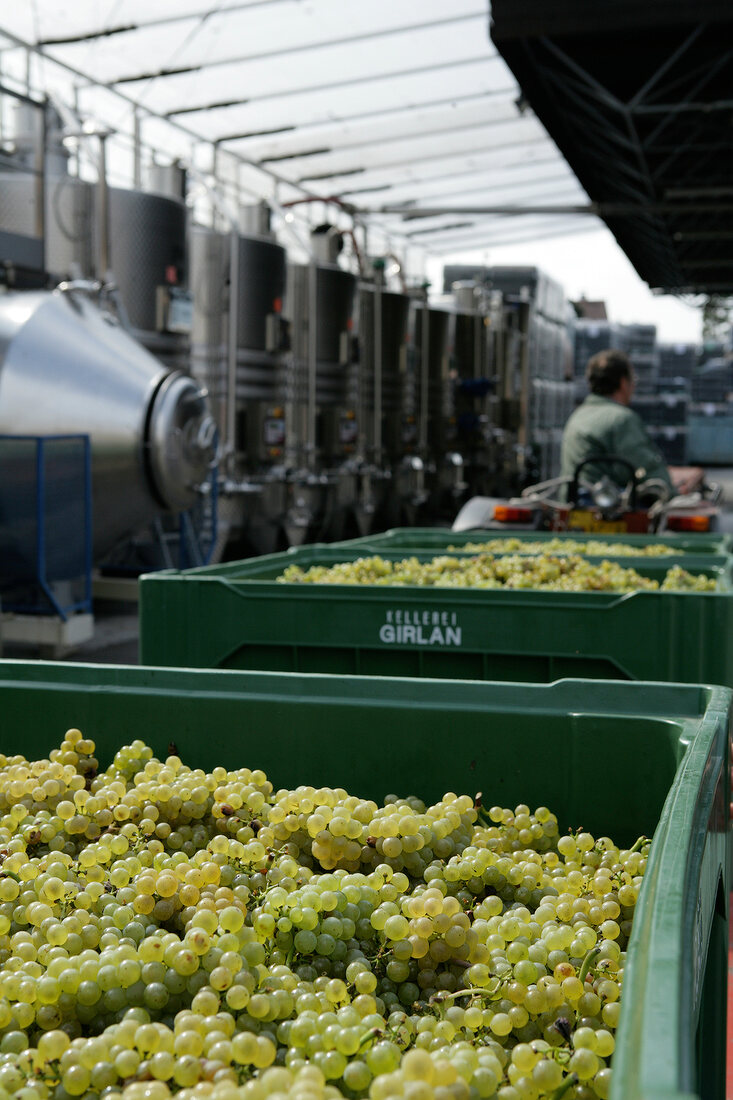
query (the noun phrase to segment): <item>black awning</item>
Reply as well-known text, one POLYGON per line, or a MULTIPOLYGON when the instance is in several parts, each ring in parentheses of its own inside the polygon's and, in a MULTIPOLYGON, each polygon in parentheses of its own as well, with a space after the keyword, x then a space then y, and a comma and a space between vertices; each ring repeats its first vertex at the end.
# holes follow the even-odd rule
POLYGON ((733 3, 729 0, 657 0, 590 3, 586 0, 493 0, 491 38, 518 80, 525 100, 546 128, 640 276, 654 288, 724 293, 733 292, 733 3))

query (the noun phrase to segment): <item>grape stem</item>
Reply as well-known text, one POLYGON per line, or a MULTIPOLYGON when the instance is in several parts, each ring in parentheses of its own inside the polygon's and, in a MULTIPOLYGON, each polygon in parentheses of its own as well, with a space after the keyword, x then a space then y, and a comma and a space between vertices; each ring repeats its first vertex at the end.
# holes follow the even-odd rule
POLYGON ((382 1035, 381 1029, 376 1027, 369 1030, 362 1038, 359 1044, 359 1051, 369 1042, 371 1042, 382 1035))
POLYGON ((501 979, 495 978, 489 987, 484 987, 466 988, 450 993, 447 992, 435 994, 431 999, 430 1003, 439 1005, 448 1001, 452 1001, 464 996, 470 996, 475 995, 491 997, 495 994, 501 984, 501 979))
POLYGON ((590 949, 589 949, 584 957, 579 974, 579 979, 581 983, 584 983, 587 975, 595 958, 600 954, 601 946, 597 945, 590 949))
POLYGON ((568 1092, 570 1088, 578 1084, 579 1079, 575 1073, 569 1075, 557 1089, 550 1095, 549 1100, 560 1100, 568 1092))
POLYGON ((634 853, 640 850, 643 844, 646 842, 647 838, 642 835, 635 842, 632 847, 628 850, 630 854, 634 853))

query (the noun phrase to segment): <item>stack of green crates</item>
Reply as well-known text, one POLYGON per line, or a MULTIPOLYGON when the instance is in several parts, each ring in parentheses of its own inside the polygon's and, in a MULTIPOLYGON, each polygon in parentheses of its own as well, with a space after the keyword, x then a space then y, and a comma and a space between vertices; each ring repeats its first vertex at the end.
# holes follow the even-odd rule
POLYGON ((44 757, 73 724, 95 740, 101 767, 108 766, 118 746, 141 737, 164 759, 171 739, 189 765, 262 768, 277 788, 305 783, 341 786, 381 800, 401 776, 400 793, 438 799, 446 789, 473 794, 480 787, 485 798, 506 806, 522 802, 551 805, 559 815, 561 829, 579 825, 629 845, 640 833, 654 837, 626 958, 623 1006, 614 1059, 612 1100, 684 1100, 724 1097, 728 871, 726 857, 729 746, 733 692, 715 687, 575 681, 535 686, 135 668, 2 661, 0 665, 0 705, 4 752, 44 757))
MULTIPOLYGON (((179 572, 165 571, 141 578, 141 660, 147 664, 349 674, 546 682, 570 676, 733 685, 733 560, 728 539, 721 536, 668 540, 676 554, 663 557, 619 557, 618 561, 660 581, 672 564, 718 579, 716 592, 647 591, 615 593, 277 583, 277 578, 288 565, 328 565, 376 554, 395 561, 411 555, 423 562, 472 537, 417 529, 338 544, 306 546, 254 559, 179 572)), ((639 546, 654 539, 630 536, 623 540, 639 546)))
MULTIPOLYGON (((733 536, 721 533, 683 535, 679 534, 644 535, 636 534, 597 534, 578 531, 565 535, 554 532, 523 530, 478 530, 457 532, 444 528, 428 528, 413 527, 390 529, 384 532, 372 534, 337 544, 348 547, 358 547, 363 554, 380 553, 389 548, 404 553, 412 553, 419 550, 443 553, 451 547, 458 549, 469 544, 480 544, 488 541, 508 543, 514 542, 544 544, 566 539, 579 542, 593 542, 612 546, 623 543, 631 549, 638 548, 642 555, 648 547, 664 547, 676 556, 723 555, 729 554, 733 548, 733 536)), ((668 560, 669 554, 660 560, 668 560)))
MULTIPOLYGON (((660 581, 671 564, 717 579, 714 592, 647 591, 615 593, 277 583, 286 566, 329 565, 375 555, 397 561, 409 556, 425 562, 440 554, 473 553, 464 546, 501 538, 499 532, 408 529, 179 573, 158 573, 141 579, 141 659, 147 664, 216 669, 266 670, 267 674, 220 673, 211 683, 227 695, 255 682, 276 701, 270 747, 256 745, 258 766, 282 769, 275 782, 291 782, 290 762, 310 758, 319 782, 366 783, 377 798, 402 775, 411 791, 431 797, 449 786, 462 793, 479 787, 492 802, 539 801, 560 807, 561 826, 581 821, 586 828, 654 833, 654 844, 629 951, 621 1028, 614 1060, 613 1100, 723 1098, 725 1091, 725 1037, 729 872, 730 728, 733 675, 733 543, 724 535, 571 535, 573 540, 627 545, 639 554, 606 556, 660 581), (645 556, 646 546, 663 544, 674 553, 645 556), (333 735, 334 753, 321 751, 333 735)), ((186 731, 196 727, 196 712, 186 709, 206 673, 156 671, 147 674, 179 684, 184 696, 172 709, 186 731)), ((520 531, 503 536, 510 553, 518 552, 511 540, 545 543, 557 535, 520 531)))

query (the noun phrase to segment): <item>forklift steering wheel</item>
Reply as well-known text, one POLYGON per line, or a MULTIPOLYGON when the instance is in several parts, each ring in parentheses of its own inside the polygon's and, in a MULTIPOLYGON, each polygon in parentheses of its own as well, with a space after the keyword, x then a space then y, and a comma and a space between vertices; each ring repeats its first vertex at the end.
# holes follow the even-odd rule
POLYGON ((629 461, 621 456, 611 454, 611 455, 594 456, 584 460, 577 465, 574 471, 573 476, 568 488, 568 502, 576 505, 578 498, 580 472, 583 468, 590 465, 606 465, 610 467, 616 465, 623 465, 629 472, 629 483, 631 487, 629 505, 632 511, 636 509, 637 499, 637 479, 635 469, 629 461))

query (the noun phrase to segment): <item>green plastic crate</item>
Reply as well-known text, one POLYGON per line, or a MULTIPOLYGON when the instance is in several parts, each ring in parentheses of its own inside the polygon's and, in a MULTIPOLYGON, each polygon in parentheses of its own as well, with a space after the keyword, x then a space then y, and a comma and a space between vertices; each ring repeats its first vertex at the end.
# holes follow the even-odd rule
POLYGON ((629 845, 640 834, 654 837, 627 958, 623 1009, 614 1057, 613 1100, 724 1100, 725 1080, 728 874, 726 856, 732 692, 718 687, 566 681, 544 686, 199 671, 0 661, 1 751, 45 756, 73 724, 95 740, 102 767, 121 744, 140 737, 164 758, 173 738, 185 762, 209 769, 216 764, 264 769, 276 787, 307 783, 345 787, 368 797, 414 793, 431 800, 448 790, 472 794, 481 789, 487 802, 547 804, 559 814, 561 828, 580 825, 629 845))
MULTIPOLYGON (((540 591, 275 583, 287 565, 331 564, 360 557, 359 547, 312 545, 260 558, 181 572, 166 571, 142 577, 140 585, 140 629, 141 663, 159 665, 542 682, 568 676, 733 684, 733 603, 732 558, 711 554, 678 558, 686 568, 718 577, 719 591, 706 593, 643 592, 629 593, 571 593, 540 591)), ((670 562, 633 559, 640 573, 662 579, 670 562)), ((384 558, 401 559, 405 552, 382 550, 384 558)), ((419 560, 429 560, 434 552, 415 552, 419 560)))
MULTIPOLYGON (((391 529, 337 544, 341 546, 358 548, 360 553, 378 554, 387 549, 407 553, 423 550, 441 554, 451 546, 459 548, 470 542, 479 543, 497 539, 509 541, 515 539, 542 543, 564 538, 574 541, 588 541, 625 545, 642 549, 649 545, 663 545, 674 551, 674 560, 680 555, 704 555, 711 554, 723 556, 730 554, 733 547, 733 536, 725 534, 676 535, 672 534, 652 535, 602 534, 575 532, 565 535, 556 532, 489 530, 480 530, 456 532, 445 528, 426 528, 413 527, 391 529)), ((672 554, 658 559, 665 562, 673 561, 672 554)))

